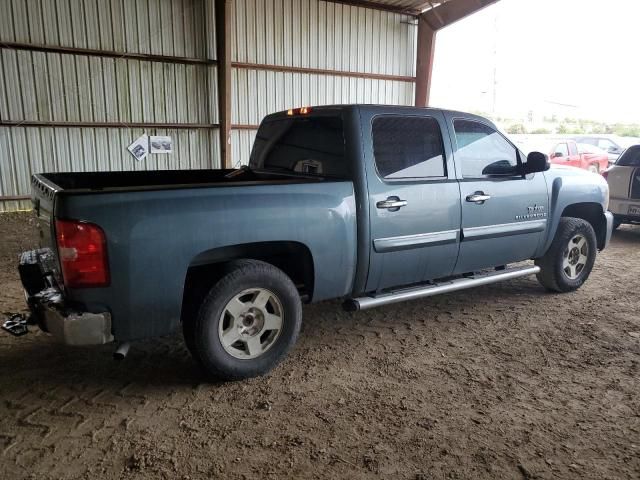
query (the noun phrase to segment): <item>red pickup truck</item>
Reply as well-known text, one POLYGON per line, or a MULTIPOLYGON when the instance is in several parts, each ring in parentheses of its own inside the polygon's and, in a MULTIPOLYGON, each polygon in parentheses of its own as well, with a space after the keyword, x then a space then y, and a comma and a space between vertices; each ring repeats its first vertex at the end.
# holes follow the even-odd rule
POLYGON ((549 155, 551 163, 577 167, 596 173, 600 173, 609 167, 609 161, 607 152, 589 144, 576 143, 574 140, 568 139, 557 141, 551 150, 549 155))

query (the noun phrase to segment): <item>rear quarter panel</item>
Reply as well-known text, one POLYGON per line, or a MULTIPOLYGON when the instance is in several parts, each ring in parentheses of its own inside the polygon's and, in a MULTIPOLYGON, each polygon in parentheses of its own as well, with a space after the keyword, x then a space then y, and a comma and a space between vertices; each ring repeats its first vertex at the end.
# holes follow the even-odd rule
POLYGON ((196 256, 212 249, 246 243, 273 241, 288 241, 303 243, 312 254, 314 265, 314 301, 343 296, 351 290, 356 262, 356 223, 354 191, 352 182, 321 182, 297 184, 167 190, 61 196, 56 209, 56 217, 86 220, 100 225, 106 233, 112 284, 106 288, 72 290, 67 293, 69 300, 82 303, 91 311, 106 307, 113 314, 115 339, 124 340, 168 334, 179 326, 185 276, 190 264, 196 256))

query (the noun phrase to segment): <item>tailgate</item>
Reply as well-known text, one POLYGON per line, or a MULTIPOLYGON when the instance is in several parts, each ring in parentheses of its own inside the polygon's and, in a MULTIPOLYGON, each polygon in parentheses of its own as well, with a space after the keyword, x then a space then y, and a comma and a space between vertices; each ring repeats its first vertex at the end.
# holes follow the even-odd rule
POLYGON ((59 188, 41 175, 37 174, 32 176, 32 199, 34 210, 36 217, 40 248, 54 248, 52 225, 53 221, 55 196, 59 188))
POLYGON ((607 177, 607 181, 609 185, 610 193, 610 197, 613 199, 626 199, 630 197, 632 188, 632 184, 634 177, 634 167, 618 166, 616 165, 611 168, 607 177))
POLYGON ((56 193, 60 191, 60 188, 42 175, 38 174, 32 176, 32 199, 36 221, 36 227, 38 231, 38 245, 41 252, 46 252, 47 263, 46 268, 52 272, 56 280, 60 280, 54 229, 54 209, 56 198, 56 193))

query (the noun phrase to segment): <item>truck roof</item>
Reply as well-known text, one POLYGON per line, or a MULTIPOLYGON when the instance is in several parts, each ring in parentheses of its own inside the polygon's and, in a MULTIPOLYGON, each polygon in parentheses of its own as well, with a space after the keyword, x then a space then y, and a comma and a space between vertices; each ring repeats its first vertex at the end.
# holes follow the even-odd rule
MULTIPOLYGON (((484 117, 471 113, 433 107, 421 107, 397 105, 367 104, 336 104, 334 105, 306 106, 301 106, 296 108, 309 108, 311 116, 315 112, 324 112, 342 110, 350 110, 356 108, 364 109, 378 113, 403 114, 409 114, 412 112, 422 112, 429 111, 438 112, 455 117, 459 116, 467 118, 471 118, 494 125, 491 121, 484 117)), ((285 110, 270 114, 264 117, 263 121, 273 120, 283 118, 290 117, 289 110, 285 110)))

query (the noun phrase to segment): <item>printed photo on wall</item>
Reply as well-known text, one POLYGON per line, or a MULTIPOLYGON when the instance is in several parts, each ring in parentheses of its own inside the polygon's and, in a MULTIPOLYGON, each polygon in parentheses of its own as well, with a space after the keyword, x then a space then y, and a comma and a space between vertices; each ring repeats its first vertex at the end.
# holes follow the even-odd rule
POLYGON ((169 136, 150 136, 150 153, 155 154, 165 154, 172 153, 172 138, 169 136))

